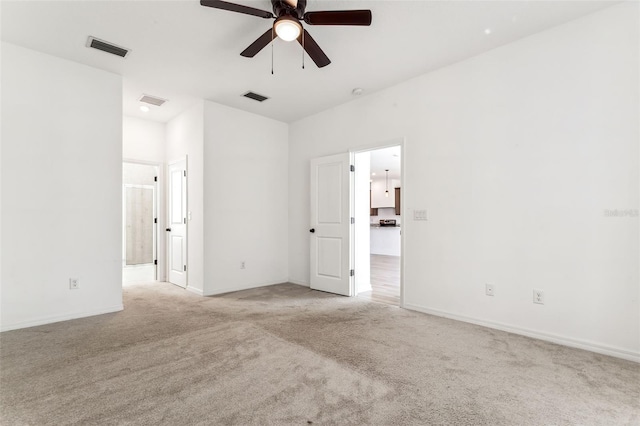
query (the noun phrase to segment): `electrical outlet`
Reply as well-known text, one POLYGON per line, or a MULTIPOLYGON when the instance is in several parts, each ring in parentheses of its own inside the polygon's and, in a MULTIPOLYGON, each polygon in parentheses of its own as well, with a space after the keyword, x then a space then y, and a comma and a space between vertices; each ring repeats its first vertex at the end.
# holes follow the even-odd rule
POLYGON ((491 284, 485 284, 485 291, 487 296, 494 296, 494 286, 491 284))
POLYGON ((70 278, 69 281, 69 288, 72 289, 79 289, 79 279, 75 278, 70 278))
POLYGON ((245 269, 245 261, 241 261, 240 265, 240 269, 245 269))
POLYGON ((540 304, 544 304, 544 291, 540 289, 533 289, 533 303, 540 304))

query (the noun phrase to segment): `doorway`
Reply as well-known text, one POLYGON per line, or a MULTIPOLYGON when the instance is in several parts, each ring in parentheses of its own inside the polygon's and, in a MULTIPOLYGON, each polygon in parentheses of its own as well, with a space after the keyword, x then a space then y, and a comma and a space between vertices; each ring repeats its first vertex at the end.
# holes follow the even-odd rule
POLYGON ((123 221, 123 244, 122 249, 123 285, 144 282, 156 281, 158 277, 157 264, 157 236, 158 198, 157 194, 158 166, 131 162, 123 162, 123 221))
POLYGON ((354 257, 355 269, 360 272, 356 277, 355 287, 357 296, 373 301, 397 306, 401 306, 402 215, 402 145, 392 145, 354 153, 355 174, 354 181, 354 210, 355 214, 354 241, 355 253, 354 257))

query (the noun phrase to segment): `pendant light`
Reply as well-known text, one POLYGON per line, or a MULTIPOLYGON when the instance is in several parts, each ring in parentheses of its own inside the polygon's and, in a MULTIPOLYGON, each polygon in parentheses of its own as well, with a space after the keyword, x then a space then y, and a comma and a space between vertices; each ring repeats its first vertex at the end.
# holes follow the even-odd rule
POLYGON ((388 184, 388 175, 389 169, 385 169, 386 177, 386 184, 385 197, 389 197, 388 184))

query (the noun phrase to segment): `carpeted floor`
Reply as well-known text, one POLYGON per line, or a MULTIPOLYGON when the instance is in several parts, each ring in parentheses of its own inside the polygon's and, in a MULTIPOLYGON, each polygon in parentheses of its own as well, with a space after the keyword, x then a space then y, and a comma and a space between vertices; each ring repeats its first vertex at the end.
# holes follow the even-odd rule
POLYGON ((640 364, 358 299, 335 296, 288 284, 244 291, 217 297, 202 298, 165 283, 125 287, 125 311, 0 334, 0 425, 218 425, 306 425, 310 424, 401 425, 605 425, 640 424, 640 364))

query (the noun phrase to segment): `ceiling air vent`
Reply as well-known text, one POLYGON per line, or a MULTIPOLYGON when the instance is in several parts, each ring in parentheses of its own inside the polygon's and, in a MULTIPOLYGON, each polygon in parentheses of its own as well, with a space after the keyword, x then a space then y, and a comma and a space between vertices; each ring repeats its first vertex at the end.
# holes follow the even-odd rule
POLYGON ((261 102, 262 102, 270 98, 267 97, 250 91, 246 93, 242 96, 261 102))
POLYGON ((90 35, 87 40, 86 46, 92 48, 106 52, 114 55, 119 56, 124 58, 129 54, 130 50, 96 38, 90 35))
POLYGON ((142 102, 150 104, 156 106, 162 106, 168 100, 157 97, 144 94, 140 97, 139 101, 142 102))

